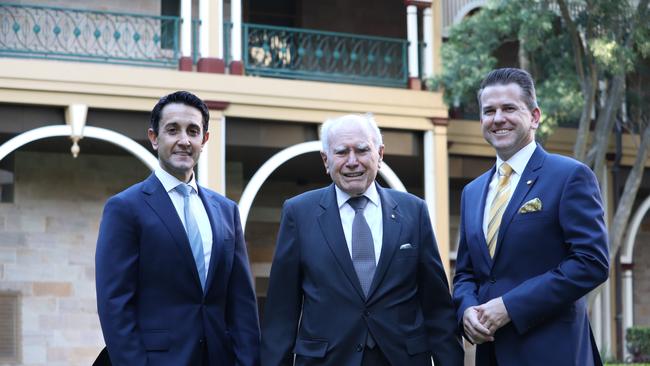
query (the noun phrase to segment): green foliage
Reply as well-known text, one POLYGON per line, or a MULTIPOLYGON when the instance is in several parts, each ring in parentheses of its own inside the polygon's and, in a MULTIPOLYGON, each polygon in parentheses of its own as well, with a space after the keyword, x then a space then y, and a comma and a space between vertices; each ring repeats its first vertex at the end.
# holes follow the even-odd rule
MULTIPOLYGON (((475 104, 477 91, 481 80, 490 70, 502 65, 495 56, 495 52, 506 43, 520 46, 519 52, 528 62, 528 70, 537 82, 538 102, 544 114, 537 137, 543 139, 558 125, 568 125, 578 123, 584 102, 583 91, 576 71, 574 47, 556 1, 550 0, 488 0, 487 5, 477 13, 451 28, 448 40, 441 48, 444 70, 440 75, 428 83, 430 88, 444 91, 445 102, 452 107, 475 104)), ((639 63, 639 57, 650 57, 650 28, 645 21, 631 33, 631 25, 636 12, 629 6, 635 2, 603 0, 567 0, 574 21, 583 36, 582 40, 593 56, 592 64, 583 56, 584 65, 598 70, 599 80, 620 72, 630 73, 639 63), (635 47, 625 47, 624 40, 633 36, 635 47)), ((506 66, 519 66, 519 60, 511 60, 506 66)))
POLYGON ((650 361, 650 327, 632 327, 627 329, 626 337, 628 349, 633 356, 634 357, 633 361, 650 361))

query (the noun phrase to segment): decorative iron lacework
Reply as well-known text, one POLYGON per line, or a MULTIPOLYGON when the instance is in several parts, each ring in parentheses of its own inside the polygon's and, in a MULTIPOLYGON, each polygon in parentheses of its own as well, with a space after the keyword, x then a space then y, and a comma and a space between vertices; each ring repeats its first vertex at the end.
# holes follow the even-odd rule
POLYGON ((46 58, 155 66, 176 67, 179 55, 179 17, 161 16, 152 16, 133 14, 82 10, 52 7, 9 4, 0 4, 0 55, 4 56, 46 58))
POLYGON ((246 74, 351 83, 401 87, 406 86, 407 76, 407 41, 400 39, 364 36, 349 34, 250 24, 243 24, 244 62, 246 74))

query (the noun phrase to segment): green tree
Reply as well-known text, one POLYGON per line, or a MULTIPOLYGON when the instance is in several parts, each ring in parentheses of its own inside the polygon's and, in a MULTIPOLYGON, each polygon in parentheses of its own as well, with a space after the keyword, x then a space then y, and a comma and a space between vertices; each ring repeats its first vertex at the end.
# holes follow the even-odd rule
POLYGON ((536 81, 539 102, 544 116, 538 132, 538 139, 544 140, 559 123, 577 123, 577 138, 574 147, 574 157, 592 167, 599 180, 604 181, 606 154, 616 126, 633 135, 637 150, 637 155, 625 182, 624 190, 614 210, 614 215, 609 229, 610 255, 613 260, 622 243, 641 181, 650 144, 650 91, 647 86, 650 81, 650 29, 648 0, 590 0, 584 1, 556 0, 493 0, 477 13, 451 28, 449 38, 442 48, 444 71, 430 83, 433 88, 443 88, 446 102, 452 106, 475 104, 478 86, 482 77, 499 65, 494 53, 505 45, 518 47, 516 65, 528 70, 536 81))

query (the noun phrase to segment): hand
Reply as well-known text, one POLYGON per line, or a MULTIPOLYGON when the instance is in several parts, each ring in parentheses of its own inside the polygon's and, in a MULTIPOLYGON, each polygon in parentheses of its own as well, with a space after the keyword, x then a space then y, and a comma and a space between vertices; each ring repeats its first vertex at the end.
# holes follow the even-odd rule
POLYGON ((484 326, 479 320, 479 313, 476 306, 473 306, 466 309, 463 315, 463 324, 465 336, 471 343, 476 344, 481 344, 490 341, 494 341, 493 335, 490 333, 489 329, 484 326))
POLYGON ((490 334, 493 335, 500 328, 510 322, 510 318, 504 303, 502 297, 498 297, 476 307, 476 311, 478 312, 478 319, 483 326, 488 329, 490 334))

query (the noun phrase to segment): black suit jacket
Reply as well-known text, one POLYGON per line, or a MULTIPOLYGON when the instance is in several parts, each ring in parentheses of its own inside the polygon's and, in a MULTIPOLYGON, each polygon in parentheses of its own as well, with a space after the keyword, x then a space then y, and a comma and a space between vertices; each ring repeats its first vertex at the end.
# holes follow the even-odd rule
POLYGON ((455 318, 447 281, 432 230, 426 204, 416 196, 376 186, 382 202, 383 240, 380 258, 367 299, 364 295, 353 266, 342 228, 334 185, 302 194, 287 201, 284 206, 275 255, 272 267, 262 337, 262 364, 271 366, 295 364, 300 365, 360 365, 367 336, 369 331, 392 365, 431 365, 432 356, 437 366, 463 365, 463 353, 457 334, 455 318))

